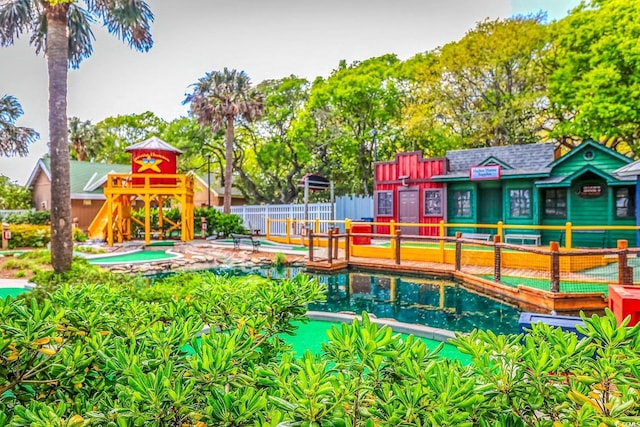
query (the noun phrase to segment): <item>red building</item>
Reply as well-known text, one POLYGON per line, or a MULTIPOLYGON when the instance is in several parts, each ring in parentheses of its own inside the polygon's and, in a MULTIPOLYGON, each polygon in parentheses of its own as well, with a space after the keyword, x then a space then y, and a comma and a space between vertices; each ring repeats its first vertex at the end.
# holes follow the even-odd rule
MULTIPOLYGON (((375 167, 375 184, 374 199, 375 221, 379 223, 392 221, 406 223, 437 224, 445 218, 446 207, 445 203, 444 184, 432 181, 430 177, 446 174, 446 158, 423 159, 421 151, 396 154, 395 160, 386 162, 376 162, 375 167)), ((411 234, 416 235, 438 235, 438 227, 419 227, 401 226, 403 235, 411 234)), ((389 233, 389 226, 378 226, 376 232, 381 233, 389 233)))
MULTIPOLYGON (((131 170, 133 174, 177 174, 177 156, 183 153, 179 150, 156 137, 152 137, 144 141, 126 148, 125 151, 131 153, 131 170)), ((152 186, 175 186, 176 182, 175 178, 171 178, 164 177, 149 180, 152 186)), ((134 186, 144 185, 144 179, 137 178, 132 181, 134 186)))

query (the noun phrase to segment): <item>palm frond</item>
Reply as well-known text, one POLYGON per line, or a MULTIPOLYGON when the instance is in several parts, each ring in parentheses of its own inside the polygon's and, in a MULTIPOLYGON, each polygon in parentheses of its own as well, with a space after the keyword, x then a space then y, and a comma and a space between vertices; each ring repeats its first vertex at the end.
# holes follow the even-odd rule
POLYGON ((36 140, 40 136, 35 130, 28 128, 15 126, 15 122, 23 113, 22 107, 15 97, 4 95, 0 100, 0 155, 5 155, 10 156, 15 155, 26 156, 28 153, 28 145, 36 140))
POLYGON ((95 37, 91 29, 91 24, 95 21, 88 11, 81 8, 74 4, 69 7, 68 20, 68 25, 69 31, 68 35, 69 47, 69 63, 73 68, 77 68, 82 60, 91 56, 93 49, 93 41, 95 41, 95 37))
POLYGON ((33 22, 42 10, 37 1, 33 0, 16 0, 4 2, 0 6, 0 46, 6 46, 13 45, 15 40, 23 33, 32 30, 33 22))
POLYGON ((154 16, 147 2, 140 0, 86 0, 88 10, 103 20, 103 24, 107 27, 108 31, 138 50, 147 52, 152 46, 153 42, 150 30, 150 23, 154 21, 154 16))

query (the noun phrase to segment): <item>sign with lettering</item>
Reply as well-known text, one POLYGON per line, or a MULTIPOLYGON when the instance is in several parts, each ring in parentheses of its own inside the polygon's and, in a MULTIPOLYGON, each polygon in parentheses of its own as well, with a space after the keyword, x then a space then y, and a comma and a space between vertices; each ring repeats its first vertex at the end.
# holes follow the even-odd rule
POLYGON ((501 175, 501 169, 500 165, 491 165, 487 166, 475 166, 470 168, 469 175, 471 180, 496 180, 500 179, 501 175))
POLYGON ((579 196, 584 198, 599 197, 602 193, 602 187, 599 185, 582 185, 580 188, 579 192, 579 196))

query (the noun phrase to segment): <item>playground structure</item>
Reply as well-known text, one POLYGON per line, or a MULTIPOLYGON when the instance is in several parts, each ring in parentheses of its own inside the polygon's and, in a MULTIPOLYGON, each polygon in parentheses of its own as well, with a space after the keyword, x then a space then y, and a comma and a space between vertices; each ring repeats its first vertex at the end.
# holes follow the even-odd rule
POLYGON ((144 232, 144 242, 149 245, 152 237, 163 239, 174 231, 180 231, 180 240, 187 241, 194 239, 194 185, 193 174, 176 174, 176 158, 181 152, 158 138, 154 137, 129 147, 125 150, 132 153, 132 173, 109 173, 104 188, 105 202, 89 227, 89 238, 104 239, 110 246, 133 238, 133 223, 140 225, 144 232), (168 206, 178 206, 182 215, 179 222, 175 222, 164 216, 162 210, 168 206), (133 217, 133 209, 140 205, 144 211, 144 221, 133 217), (151 208, 158 208, 157 223, 152 223, 151 208))

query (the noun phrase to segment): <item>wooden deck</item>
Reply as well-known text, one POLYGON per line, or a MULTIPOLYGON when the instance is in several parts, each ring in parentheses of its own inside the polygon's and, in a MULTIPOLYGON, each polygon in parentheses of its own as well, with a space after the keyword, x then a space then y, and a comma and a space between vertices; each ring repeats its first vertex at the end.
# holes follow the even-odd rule
MULTIPOLYGON (((356 257, 351 257, 349 262, 342 260, 334 260, 331 264, 326 260, 317 260, 307 263, 307 268, 312 271, 331 272, 336 272, 349 268, 353 268, 390 273, 432 275, 458 281, 466 288, 485 295, 502 300, 526 310, 548 313, 554 311, 559 314, 576 314, 582 311, 589 314, 594 313, 602 313, 608 305, 608 300, 603 293, 571 293, 561 292, 555 293, 520 285, 513 287, 479 277, 481 275, 494 275, 493 267, 464 265, 463 271, 455 271, 453 265, 430 262, 410 261, 403 260, 399 266, 394 260, 388 259, 356 257)), ((502 276, 526 277, 548 279, 550 273, 538 270, 516 269, 502 268, 501 272, 502 276)), ((571 279, 574 274, 562 278, 571 279)), ((575 274, 576 278, 580 275, 575 274)))

